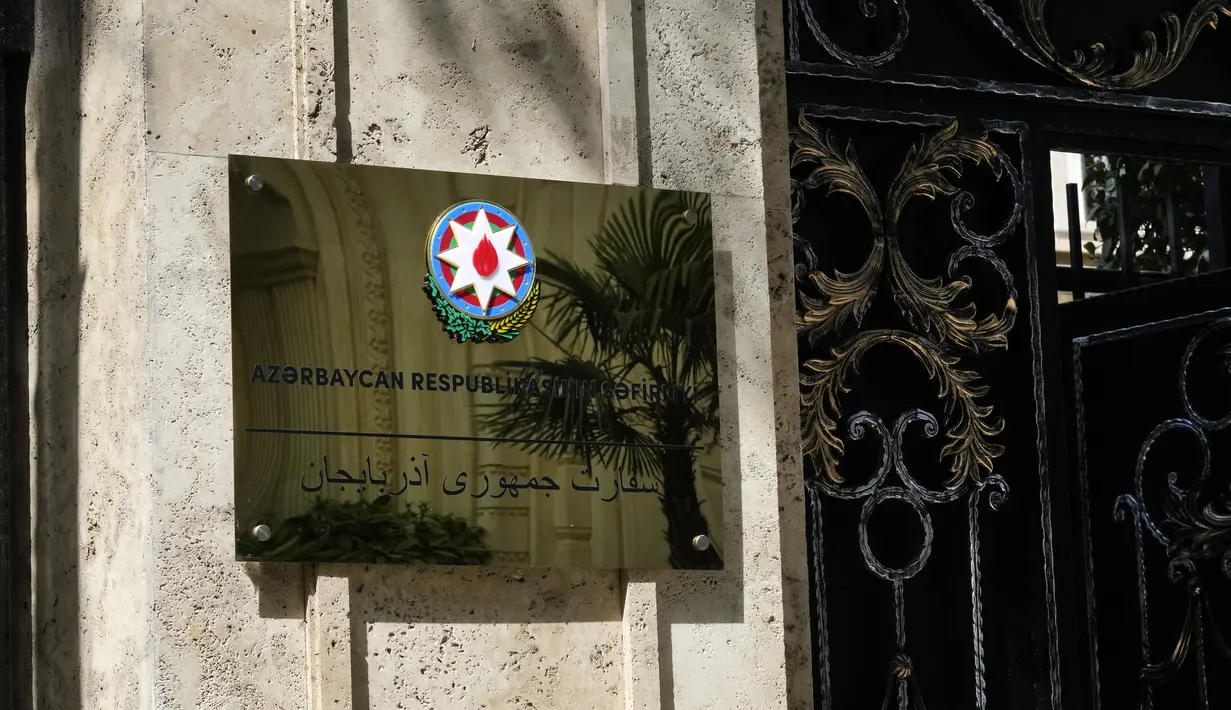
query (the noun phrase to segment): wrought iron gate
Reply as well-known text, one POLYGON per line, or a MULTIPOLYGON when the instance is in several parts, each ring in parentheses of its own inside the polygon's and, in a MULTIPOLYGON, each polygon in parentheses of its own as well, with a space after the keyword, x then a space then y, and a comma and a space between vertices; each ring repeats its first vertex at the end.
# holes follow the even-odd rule
POLYGON ((1222 214, 1231 214, 1222 165, 1231 165, 1231 45, 1213 27, 1231 16, 1229 0, 1073 0, 786 0, 801 398, 812 562, 815 684, 817 708, 1231 708, 1231 587, 1231 436, 1231 374, 1231 272, 1219 271, 1059 306, 1056 263, 1049 167, 1053 150, 1126 154, 1207 164, 1207 230, 1214 267, 1226 267, 1222 214))

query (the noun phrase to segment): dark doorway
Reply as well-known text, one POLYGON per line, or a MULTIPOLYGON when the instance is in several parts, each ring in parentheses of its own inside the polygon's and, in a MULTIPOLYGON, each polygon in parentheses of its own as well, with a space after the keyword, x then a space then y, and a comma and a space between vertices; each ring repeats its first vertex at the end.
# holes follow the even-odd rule
POLYGON ((27 308, 26 149, 26 88, 33 38, 34 9, 31 0, 11 0, 0 5, 0 280, 0 410, 0 706, 16 708, 24 693, 26 660, 20 655, 28 616, 30 525, 27 430, 27 308))

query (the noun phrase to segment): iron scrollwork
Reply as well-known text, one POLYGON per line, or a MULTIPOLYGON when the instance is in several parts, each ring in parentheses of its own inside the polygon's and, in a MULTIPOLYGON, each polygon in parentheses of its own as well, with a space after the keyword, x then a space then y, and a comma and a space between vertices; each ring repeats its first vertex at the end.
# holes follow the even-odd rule
POLYGON ((1231 17, 1231 8, 1226 0, 1199 0, 1183 20, 1174 13, 1162 14, 1163 34, 1161 43, 1153 30, 1142 33, 1144 49, 1133 52, 1131 65, 1123 71, 1117 71, 1114 57, 1109 56, 1103 43, 1094 43, 1087 51, 1075 50, 1071 60, 1064 59, 1050 37, 1043 17, 1048 0, 1019 0, 1019 6, 1024 24, 1033 43, 1052 68, 1078 83, 1097 88, 1116 90, 1139 89, 1157 82, 1174 72, 1188 55, 1198 37, 1206 27, 1216 29, 1221 15, 1231 17))
MULTIPOLYGON (((1226 0, 1198 0, 1184 17, 1168 11, 1160 16, 1162 32, 1147 30, 1142 33, 1143 48, 1132 53, 1130 63, 1122 71, 1104 43, 1092 43, 1087 50, 1073 50, 1068 57, 1052 40, 1045 18, 1048 0, 1017 0, 1017 8, 1028 42, 1024 40, 985 0, 970 1, 1018 53, 1075 83, 1094 88, 1117 91, 1129 91, 1150 86, 1172 74, 1188 56, 1200 35, 1207 29, 1216 29, 1222 16, 1231 17, 1231 4, 1226 0)), ((897 32, 895 38, 887 48, 875 54, 864 55, 844 50, 822 29, 808 0, 792 0, 790 7, 792 18, 801 17, 813 38, 836 60, 849 66, 867 70, 883 66, 896 58, 905 46, 909 33, 909 16, 905 0, 889 0, 897 12, 897 32)), ((872 19, 879 14, 877 0, 859 0, 859 6, 865 18, 872 19)), ((791 34, 791 58, 800 59, 798 40, 794 30, 791 34)))
MULTIPOLYGON (((804 21, 813 37, 821 46, 835 58, 848 65, 863 68, 877 67, 892 61, 900 52, 905 45, 909 32, 909 15, 905 0, 888 0, 889 4, 893 5, 897 14, 897 29, 895 38, 887 48, 875 54, 869 55, 860 54, 844 50, 822 28, 816 17, 808 0, 792 0, 792 11, 802 14, 804 21)), ((879 7, 878 0, 858 0, 860 10, 865 18, 872 19, 879 15, 879 7)), ((791 56, 798 59, 799 51, 795 35, 792 34, 791 56)))
POLYGON ((1231 426, 1231 411, 1219 418, 1208 418, 1195 408, 1188 392, 1187 375, 1194 354, 1199 346, 1215 333, 1231 329, 1231 318, 1223 318, 1207 326, 1190 341, 1183 355, 1178 384, 1186 417, 1163 421, 1148 434, 1139 451, 1136 461, 1133 493, 1118 496, 1113 513, 1118 521, 1131 520, 1134 527, 1142 657, 1140 708, 1150 707, 1154 687, 1173 678, 1191 656, 1195 656, 1198 671, 1199 693, 1206 708, 1208 704, 1205 676, 1204 632, 1207 628, 1216 649, 1230 663, 1231 651, 1217 623, 1196 564, 1199 560, 1217 560, 1222 575, 1231 580, 1231 485, 1220 495, 1210 495, 1211 453, 1207 434, 1231 426), (1147 536, 1165 550, 1168 560, 1168 577, 1172 582, 1186 585, 1187 599, 1185 618, 1170 652, 1162 662, 1151 663, 1144 544, 1147 536), (1152 515, 1146 503, 1143 472, 1151 450, 1167 432, 1183 432, 1196 442, 1201 453, 1201 467, 1190 485, 1182 486, 1178 472, 1168 473, 1160 520, 1152 515))
POLYGON ((841 336, 853 327, 857 332, 830 349, 829 357, 805 358, 800 376, 803 447, 815 466, 806 484, 818 537, 814 547, 823 698, 828 708, 828 660, 823 562, 820 542, 822 497, 862 502, 858 524, 860 549, 868 571, 893 585, 897 648, 891 659, 885 707, 896 694, 900 708, 924 706, 906 647, 904 584, 926 566, 932 551, 932 521, 928 507, 967 499, 977 708, 986 707, 982 652, 981 571, 979 556, 979 510, 983 500, 995 511, 1005 504, 1009 485, 992 467, 1005 449, 994 441, 1005 425, 982 400, 988 390, 976 371, 959 366, 961 358, 1008 347, 1008 334, 1015 322, 1017 293, 1008 267, 994 251, 1016 231, 1022 219, 1023 187, 1016 168, 985 135, 963 135, 954 121, 924 136, 909 149, 883 200, 862 168, 851 142, 844 144, 800 115, 793 141, 792 168, 808 167, 807 174, 792 183, 793 219, 798 223, 808 189, 850 196, 860 205, 871 233, 872 247, 862 266, 853 274, 822 272, 806 240, 793 234, 800 256, 796 266, 798 301, 796 325, 804 341, 813 347, 828 336, 841 336), (878 468, 865 483, 848 485, 837 469, 846 447, 837 427, 842 417, 839 398, 850 390, 847 380, 869 350, 883 345, 900 348, 921 364, 943 400, 945 444, 939 458, 949 462, 949 478, 939 490, 922 485, 908 469, 903 456, 903 441, 913 424, 926 439, 939 436, 943 425, 929 412, 914 407, 899 415, 891 430, 872 412, 861 411, 848 418, 847 435, 854 442, 874 433, 882 443, 878 468), (951 196, 950 225, 963 243, 948 259, 949 280, 920 277, 905 260, 898 243, 897 230, 905 205, 914 198, 934 199, 951 196), (869 520, 877 507, 893 499, 909 506, 923 531, 922 544, 911 560, 899 568, 886 565, 873 554, 868 537, 869 520), (989 167, 998 181, 1006 175, 1013 191, 1013 207, 999 228, 985 235, 970 228, 963 219, 976 198, 953 184, 968 164, 989 167), (974 284, 968 276, 954 276, 967 258, 987 261, 1004 282, 1007 299, 1002 312, 977 319, 975 305, 956 303, 974 284), (859 330, 882 281, 887 279, 895 306, 913 330, 886 328, 859 330))
POLYGON ((992 418, 992 407, 978 404, 978 398, 986 394, 986 387, 979 385, 977 372, 956 368, 959 358, 946 352, 934 343, 906 331, 877 329, 861 332, 845 344, 834 348, 830 359, 809 359, 802 364, 807 374, 801 374, 803 450, 817 459, 826 478, 833 483, 841 483, 842 479, 837 470, 838 460, 844 451, 844 445, 835 432, 840 414, 838 395, 848 390, 844 380, 868 350, 882 343, 896 344, 911 354, 924 366, 929 378, 940 382, 940 396, 944 398, 949 441, 942 450, 942 457, 951 458, 951 478, 945 483, 953 498, 964 491, 968 485, 982 486, 982 470, 991 471, 993 460, 1003 453, 1003 447, 990 441, 1003 430, 1003 421, 992 418))
POLYGON ((975 353, 1007 347, 1007 334, 1015 323, 1017 293, 1007 269, 993 250, 1020 224, 1023 199, 1017 171, 985 137, 958 136, 956 121, 922 140, 908 151, 903 165, 888 192, 886 209, 860 166, 851 142, 840 150, 832 136, 815 128, 801 113, 791 167, 808 164, 816 166, 800 184, 807 189, 826 188, 827 194, 842 193, 854 197, 863 209, 872 232, 873 246, 862 266, 853 275, 835 271, 834 277, 816 270, 808 275, 821 297, 800 293, 803 311, 796 322, 814 342, 830 332, 841 332, 850 320, 860 325, 884 272, 887 268, 895 301, 912 326, 958 349, 975 353), (914 197, 955 196, 950 214, 954 229, 968 244, 949 258, 951 279, 961 261, 972 257, 988 261, 1006 281, 1008 296, 1001 316, 991 314, 976 322, 974 304, 954 307, 955 300, 972 286, 969 278, 947 281, 917 276, 902 255, 895 231, 903 208, 914 197), (961 216, 974 205, 975 197, 958 189, 948 177, 960 178, 965 161, 989 165, 998 179, 1007 173, 1014 189, 1014 208, 1003 226, 990 236, 979 235, 967 227, 961 216))

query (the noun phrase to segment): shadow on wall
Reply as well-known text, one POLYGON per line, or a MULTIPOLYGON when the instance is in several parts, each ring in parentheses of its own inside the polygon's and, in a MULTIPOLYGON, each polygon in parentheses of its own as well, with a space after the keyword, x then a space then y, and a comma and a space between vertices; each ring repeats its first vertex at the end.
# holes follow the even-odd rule
MULTIPOLYGON (((439 56, 441 71, 453 67, 460 76, 452 85, 459 95, 460 106, 479 110, 473 119, 477 127, 470 145, 462 147, 462 152, 471 153, 476 165, 487 164, 490 158, 486 130, 487 117, 508 112, 536 112, 540 106, 548 107, 558 120, 554 122, 569 132, 556 137, 560 141, 569 140, 571 152, 601 168, 602 162, 598 120, 593 106, 599 99, 597 76, 590 73, 579 39, 587 33, 567 24, 565 14, 555 8, 570 5, 562 0, 493 0, 477 5, 479 17, 469 20, 470 27, 499 28, 499 32, 485 31, 486 37, 476 37, 457 16, 460 3, 408 3, 410 35, 424 38, 424 46, 432 48, 439 56), (488 65, 494 53, 503 59, 513 76, 525 79, 521 86, 503 86, 486 77, 478 64, 480 52, 488 65), (508 96, 525 95, 525 100, 510 103, 508 96), (494 35, 502 39, 497 43, 488 43, 494 35)), ((349 115, 349 107, 339 106, 338 116, 349 115)), ((362 156, 362 146, 355 145, 355 153, 362 156)))
POLYGON ((81 152, 81 68, 83 41, 83 11, 76 0, 47 0, 41 3, 36 28, 36 46, 28 93, 29 120, 35 133, 33 143, 32 186, 37 186, 37 203, 30 206, 37 261, 31 273, 35 311, 37 362, 30 364, 34 375, 32 422, 32 475, 35 497, 32 531, 34 590, 30 652, 22 661, 34 664, 22 676, 32 679, 32 689, 40 707, 82 708, 81 685, 80 608, 78 568, 79 542, 78 392, 80 319, 84 273, 79 261, 80 228, 79 215, 81 152))

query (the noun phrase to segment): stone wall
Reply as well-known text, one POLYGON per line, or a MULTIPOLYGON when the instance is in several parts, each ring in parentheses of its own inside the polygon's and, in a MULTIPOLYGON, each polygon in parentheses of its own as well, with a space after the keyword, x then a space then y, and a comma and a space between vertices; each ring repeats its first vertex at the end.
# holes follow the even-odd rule
POLYGON ((795 374, 781 22, 778 0, 572 2, 566 0, 160 0, 39 0, 39 32, 30 90, 31 358, 34 573, 31 604, 32 694, 39 708, 372 708, 677 708, 777 708, 810 706, 811 682, 795 374), (695 190, 713 193, 720 329, 727 571, 718 574, 568 570, 241 565, 233 560, 228 229, 225 157, 229 152, 695 190))

